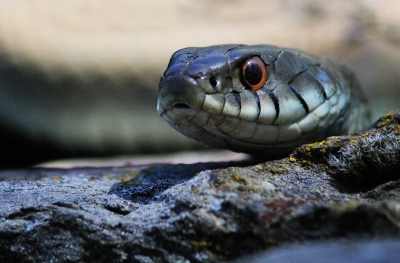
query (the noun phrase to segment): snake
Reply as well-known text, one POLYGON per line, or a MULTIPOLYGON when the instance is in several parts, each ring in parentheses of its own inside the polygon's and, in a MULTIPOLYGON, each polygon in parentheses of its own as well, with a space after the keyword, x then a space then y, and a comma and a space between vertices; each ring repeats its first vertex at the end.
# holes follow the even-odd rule
POLYGON ((168 124, 181 133, 210 147, 274 158, 289 154, 296 148, 302 145, 322 140, 330 136, 336 136, 348 133, 364 131, 370 124, 368 102, 355 75, 343 62, 325 55, 314 55, 295 48, 283 48, 272 45, 246 45, 225 44, 203 47, 191 47, 180 49, 173 54, 165 71, 160 78, 157 106, 158 113, 168 124))

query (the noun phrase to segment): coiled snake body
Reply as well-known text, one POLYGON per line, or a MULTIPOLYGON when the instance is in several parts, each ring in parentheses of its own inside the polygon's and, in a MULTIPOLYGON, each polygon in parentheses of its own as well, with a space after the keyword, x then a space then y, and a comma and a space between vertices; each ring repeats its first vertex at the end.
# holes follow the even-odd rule
POLYGON ((329 136, 358 131, 366 128, 369 123, 366 101, 354 74, 340 62, 327 57, 312 55, 296 49, 281 48, 269 45, 219 45, 207 47, 182 49, 174 53, 160 82, 157 109, 162 118, 178 131, 189 137, 215 148, 229 149, 234 151, 273 157, 285 155, 301 144, 318 141, 329 136))

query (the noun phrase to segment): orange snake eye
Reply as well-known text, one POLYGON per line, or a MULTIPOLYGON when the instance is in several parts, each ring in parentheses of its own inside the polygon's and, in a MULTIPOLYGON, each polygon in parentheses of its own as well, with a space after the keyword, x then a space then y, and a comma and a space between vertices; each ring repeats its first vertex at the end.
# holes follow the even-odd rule
POLYGON ((242 73, 241 71, 242 76, 241 76, 245 84, 254 91, 261 89, 264 85, 267 79, 268 73, 267 75, 267 70, 266 66, 262 60, 262 59, 256 56, 255 57, 249 58, 242 66, 242 73))

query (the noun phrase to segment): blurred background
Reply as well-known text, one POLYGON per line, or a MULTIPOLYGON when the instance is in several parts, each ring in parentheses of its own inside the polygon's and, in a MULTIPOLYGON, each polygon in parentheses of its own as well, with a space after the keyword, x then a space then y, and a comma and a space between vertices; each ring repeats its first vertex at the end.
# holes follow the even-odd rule
POLYGON ((173 52, 181 48, 191 46, 202 46, 227 43, 260 44, 265 43, 288 47, 295 47, 314 53, 327 54, 344 60, 357 74, 370 100, 374 118, 400 107, 400 0, 359 0, 355 1, 337 0, 150 0, 79 1, 23 0, 16 1, 0 0, 0 140, 2 153, 0 168, 21 167, 62 158, 98 157, 163 153, 206 148, 199 144, 186 138, 171 128, 157 115, 156 104, 159 78, 165 69, 173 52))

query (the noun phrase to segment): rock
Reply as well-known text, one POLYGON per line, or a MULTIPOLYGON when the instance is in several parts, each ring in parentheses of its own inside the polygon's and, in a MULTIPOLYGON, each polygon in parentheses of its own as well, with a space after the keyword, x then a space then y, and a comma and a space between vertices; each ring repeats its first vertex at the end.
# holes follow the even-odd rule
POLYGON ((242 258, 234 262, 273 263, 307 263, 311 262, 318 263, 341 263, 345 262, 358 263, 383 263, 395 263, 399 262, 400 254, 400 242, 397 240, 365 240, 348 242, 341 240, 339 241, 324 242, 321 244, 317 244, 313 243, 304 245, 294 245, 279 249, 272 250, 267 253, 262 253, 254 255, 250 257, 242 258))
MULTIPOLYGON (((377 172, 362 179, 363 174, 347 173, 346 177, 336 175, 341 168, 329 161, 330 156, 340 156, 344 147, 349 147, 349 140, 365 138, 363 134, 339 137, 332 137, 323 142, 301 146, 288 158, 260 163, 245 161, 213 163, 181 164, 154 164, 138 166, 63 169, 43 168, 0 171, 0 258, 0 262, 217 262, 234 260, 253 253, 265 251, 266 258, 274 258, 276 262, 285 262, 286 253, 273 252, 273 248, 290 249, 289 245, 304 243, 310 251, 315 251, 315 246, 306 242, 313 241, 324 242, 340 239, 357 245, 348 247, 355 253, 359 253, 358 242, 377 238, 390 239, 394 247, 398 247, 398 239, 400 235, 400 175, 387 177, 377 172), (353 181, 346 178, 354 176, 359 179, 353 181)), ((384 117, 367 135, 373 137, 378 134, 399 134, 400 110, 384 117)), ((354 254, 350 254, 340 262, 353 262, 354 254)), ((362 250, 363 255, 372 257, 375 250, 362 250)), ((384 251, 384 243, 378 242, 376 246, 384 251)), ((392 258, 400 259, 398 253, 393 253, 392 258)), ((329 252, 331 247, 320 245, 329 252)), ((388 255, 384 254, 379 259, 387 259, 388 255)))
POLYGON ((400 125, 400 111, 393 111, 380 118, 376 123, 375 128, 360 135, 337 136, 331 137, 324 141, 301 146, 295 150, 291 158, 298 158, 304 164, 313 163, 317 163, 328 166, 328 172, 337 178, 339 182, 346 184, 352 184, 352 187, 360 188, 371 187, 386 182, 399 179, 400 159, 400 125))

